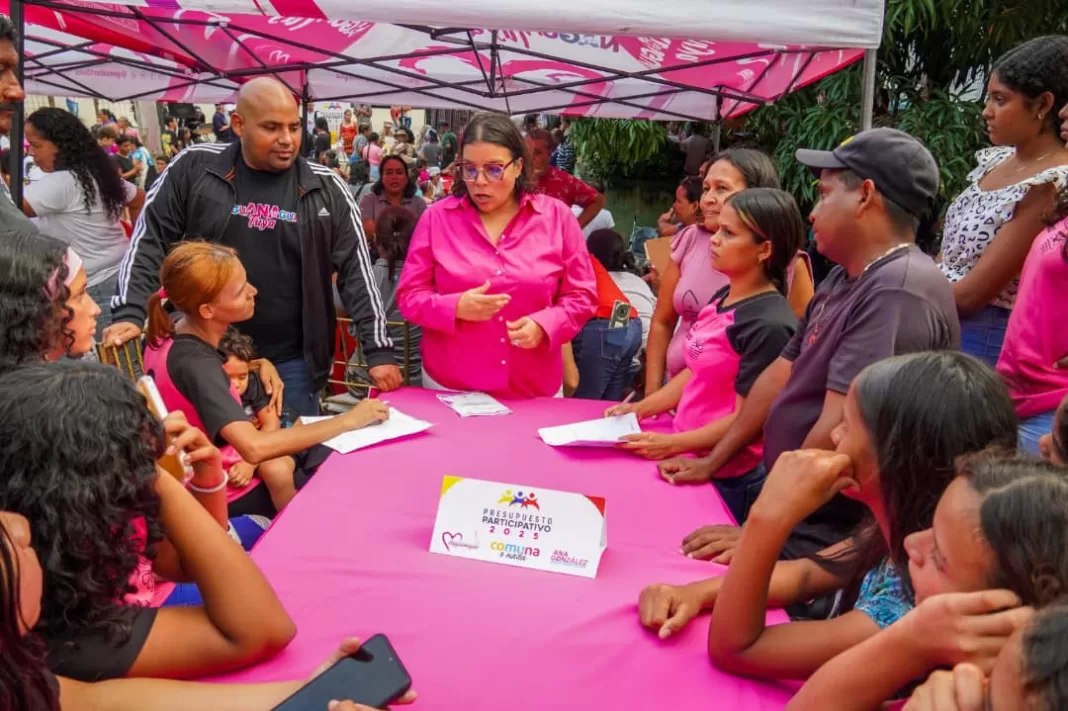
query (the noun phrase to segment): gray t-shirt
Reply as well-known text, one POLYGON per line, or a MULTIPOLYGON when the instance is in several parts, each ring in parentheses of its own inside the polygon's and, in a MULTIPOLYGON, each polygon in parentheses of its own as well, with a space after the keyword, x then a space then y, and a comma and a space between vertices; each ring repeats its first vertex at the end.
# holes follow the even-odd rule
MULTIPOLYGON (((888 256, 855 279, 851 279, 841 266, 835 267, 818 288, 796 333, 781 355, 794 363, 791 375, 772 407, 764 428, 764 461, 769 471, 782 452, 799 449, 821 414, 827 390, 845 394, 856 375, 867 366, 890 356, 928 350, 959 349, 960 330, 952 287, 929 256, 913 246, 888 256)), ((864 507, 840 494, 795 529, 782 557, 802 557, 847 537, 861 519, 864 507)))
POLYGON ((420 154, 426 162, 429 167, 441 167, 440 163, 443 150, 440 143, 424 143, 420 150, 420 154))
POLYGON ((23 214, 21 210, 14 205, 8 187, 4 181, 0 179, 0 228, 12 229, 15 228, 25 230, 33 234, 37 234, 39 229, 23 214))

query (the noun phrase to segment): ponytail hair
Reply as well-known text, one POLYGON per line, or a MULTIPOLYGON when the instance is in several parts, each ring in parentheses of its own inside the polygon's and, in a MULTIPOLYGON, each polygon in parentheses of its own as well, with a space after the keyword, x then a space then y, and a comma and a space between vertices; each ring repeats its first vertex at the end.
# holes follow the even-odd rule
POLYGON ((230 281, 241 263, 235 250, 222 245, 199 241, 181 243, 165 258, 160 271, 161 289, 149 298, 146 340, 149 347, 155 348, 174 335, 174 324, 170 312, 177 311, 194 316, 201 305, 211 303, 230 281))
POLYGON ((964 458, 959 465, 959 471, 982 498, 979 508, 979 531, 992 550, 996 565, 988 585, 992 588, 1006 588, 1016 593, 1025 605, 1042 607, 1068 593, 1068 472, 1045 462, 1021 457, 1013 458, 987 452, 964 458))
POLYGON ((798 205, 790 194, 775 188, 758 188, 747 189, 729 196, 725 203, 731 206, 751 232, 756 243, 770 242, 772 246, 771 257, 762 263, 767 279, 785 296, 787 292, 786 276, 788 268, 805 242, 806 232, 798 205))
POLYGON ((623 238, 616 230, 609 228, 592 231, 587 240, 588 251, 610 272, 629 272, 637 274, 637 269, 633 254, 627 249, 623 238))

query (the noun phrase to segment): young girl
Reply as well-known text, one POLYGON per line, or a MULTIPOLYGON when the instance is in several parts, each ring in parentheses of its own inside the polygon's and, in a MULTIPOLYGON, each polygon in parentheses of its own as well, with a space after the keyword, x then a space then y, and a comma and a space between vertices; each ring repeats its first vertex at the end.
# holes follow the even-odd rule
POLYGON ((162 289, 150 298, 144 366, 154 375, 167 409, 182 411, 194 426, 202 428, 212 441, 223 445, 223 464, 231 477, 241 476, 251 465, 270 491, 269 502, 255 495, 255 481, 230 490, 230 514, 257 513, 272 515, 294 496, 295 454, 338 435, 388 418, 388 408, 378 400, 367 400, 343 415, 309 425, 268 432, 255 429, 223 369, 225 359, 217 349, 229 325, 249 319, 254 312, 256 288, 247 282, 246 272, 233 249, 205 242, 185 242, 173 250, 164 261, 160 273, 162 289), (163 306, 170 304, 183 314, 175 324, 163 306))
POLYGON ((913 534, 905 541, 917 607, 887 629, 829 661, 808 682, 790 705, 790 709, 876 710, 900 688, 934 668, 969 662, 988 672, 1008 638, 1031 618, 1031 608, 1042 608, 1068 591, 1068 474, 1048 463, 983 454, 961 459, 959 473, 940 500, 931 529, 913 534))
POLYGON ((14 228, 2 228, 0 232, 0 373, 27 364, 59 359, 65 355, 80 356, 92 351, 97 316, 102 312, 87 292, 87 276, 79 256, 65 244, 57 239, 14 228))
POLYGON ((912 694, 903 711, 1057 711, 1068 706, 1068 599, 1063 598, 1055 603, 1037 612, 1026 625, 1019 628, 1002 648, 987 678, 982 669, 971 663, 959 663, 953 669, 936 671, 912 694))
MULTIPOLYGON (((307 682, 295 681, 255 684, 207 684, 169 681, 158 679, 116 680, 87 683, 53 675, 45 665, 40 640, 30 631, 40 618, 43 594, 43 572, 33 542, 29 520, 18 514, 0 511, 0 665, 0 707, 8 711, 81 711, 88 708, 97 711, 138 711, 149 708, 159 711, 197 711, 208 708, 218 711, 264 711, 286 698, 307 682)), ((311 676, 309 681, 340 659, 359 650, 358 640, 348 639, 311 676)), ((397 703, 410 703, 416 696, 410 692, 397 703)), ((362 705, 341 708, 372 711, 362 705)))
MULTIPOLYGON (((719 229, 711 238, 711 266, 730 280, 701 311, 686 337, 686 367, 666 386, 638 403, 613 406, 606 411, 606 416, 633 412, 643 419, 678 408, 674 421, 675 434, 645 433, 629 436, 623 447, 646 458, 661 459, 682 453, 709 451, 729 427, 758 375, 777 358, 796 330, 797 321, 785 297, 786 272, 806 233, 799 210, 791 195, 771 188, 752 188, 728 197, 719 216, 719 229)), ((743 522, 767 474, 761 463, 763 447, 759 438, 739 453, 713 481, 737 522, 743 522)))
POLYGON ((994 445, 1011 448, 1015 442, 1016 422, 1005 386, 990 369, 973 359, 955 352, 929 352, 889 358, 869 366, 855 379, 844 403, 842 423, 833 432, 837 452, 810 450, 785 453, 777 462, 751 512, 727 575, 687 586, 652 586, 643 590, 639 604, 642 623, 665 638, 677 632, 704 608, 714 607, 709 633, 709 655, 718 666, 736 673, 757 676, 805 678, 837 654, 863 641, 905 614, 913 605, 904 537, 930 527, 936 504, 954 475, 956 457, 994 445), (794 525, 847 487, 850 495, 868 506, 873 520, 853 538, 813 558, 777 563, 779 552, 794 525), (844 590, 843 600, 835 619, 765 627, 766 606, 784 607, 844 590))
POLYGON ((172 451, 186 451, 195 472, 188 489, 155 464, 165 450, 164 427, 150 413, 140 392, 115 368, 99 364, 64 360, 54 363, 25 366, 0 377, 0 460, 6 463, 0 482, 0 508, 21 514, 31 520, 33 545, 44 567, 45 596, 36 630, 47 644, 49 667, 58 674, 86 680, 133 676, 192 677, 238 669, 276 654, 291 641, 296 629, 261 572, 225 531, 225 478, 217 450, 178 413, 167 419, 172 451), (166 594, 162 581, 194 581, 204 599, 202 605, 158 609, 129 603, 129 598, 147 599, 166 594))

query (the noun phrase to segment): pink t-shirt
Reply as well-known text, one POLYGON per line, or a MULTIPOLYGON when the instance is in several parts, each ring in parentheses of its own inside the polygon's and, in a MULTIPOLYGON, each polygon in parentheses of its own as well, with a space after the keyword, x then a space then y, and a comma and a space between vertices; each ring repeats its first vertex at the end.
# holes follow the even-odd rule
POLYGON ((379 145, 375 144, 369 144, 364 150, 364 157, 371 166, 378 166, 381 162, 383 151, 379 145))
POLYGON ((718 290, 727 285, 729 278, 711 267, 710 244, 711 234, 700 225, 692 225, 682 229, 671 240, 671 258, 680 268, 680 277, 673 295, 673 305, 679 317, 679 323, 668 346, 666 363, 668 379, 674 378, 686 365, 684 350, 687 336, 699 314, 718 290))
MULTIPOLYGON (((130 578, 130 584, 137 590, 126 595, 123 601, 127 604, 156 608, 161 607, 175 587, 175 583, 158 578, 153 571, 151 562, 143 556, 139 560, 138 566, 130 578)), ((134 536, 143 546, 147 533, 144 518, 140 517, 131 522, 135 530, 134 536)))
MULTIPOLYGON (((714 295, 710 304, 703 309, 685 338, 684 351, 686 366, 693 374, 684 389, 677 408, 674 426, 677 432, 699 429, 735 411, 738 396, 746 397, 758 376, 778 357, 797 329, 798 322, 786 299, 777 292, 768 292, 747 298, 728 306, 722 306, 730 287, 725 287, 714 295)), ((720 470, 720 476, 727 477, 743 475, 761 463, 763 455, 762 439, 758 438, 743 449, 720 470)))
MULTIPOLYGON (((211 438, 219 436, 213 428, 205 426, 204 420, 212 418, 208 415, 202 415, 194 404, 179 388, 174 378, 184 379, 176 372, 183 371, 186 376, 192 371, 196 372, 197 387, 191 390, 199 397, 203 407, 208 407, 216 393, 215 388, 220 392, 227 387, 230 396, 236 403, 235 413, 246 419, 240 396, 222 369, 223 360, 219 357, 202 361, 184 360, 180 357, 171 357, 176 340, 168 339, 157 348, 147 347, 143 350, 145 368, 154 378, 161 397, 168 411, 181 411, 192 426, 204 432, 211 438), (204 369, 214 367, 217 360, 219 372, 206 373, 204 369)), ((230 445, 219 446, 224 471, 229 471, 232 466, 242 460, 240 454, 230 445)), ((260 478, 253 477, 247 485, 240 489, 230 485, 227 490, 227 501, 231 502, 243 496, 260 484, 260 478)), ((189 345, 192 340, 200 341, 190 336, 176 336, 177 339, 186 339, 182 344, 189 345)), ((199 341, 200 350, 212 350, 210 346, 199 341)))
POLYGON ((1026 418, 1055 410, 1068 393, 1068 370, 1056 369, 1053 364, 1068 354, 1068 330, 1060 321, 1059 304, 1063 303, 1065 286, 1068 282, 1068 261, 1065 257, 1068 218, 1042 232, 1034 241, 1021 272, 1019 289, 1008 324, 1001 354, 997 366, 997 371, 1008 384, 1018 417, 1026 418))

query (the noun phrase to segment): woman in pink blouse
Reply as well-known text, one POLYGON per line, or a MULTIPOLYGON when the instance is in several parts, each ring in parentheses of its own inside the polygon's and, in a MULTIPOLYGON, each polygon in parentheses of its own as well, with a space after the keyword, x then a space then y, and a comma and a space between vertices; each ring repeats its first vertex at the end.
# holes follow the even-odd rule
POLYGON ((437 389, 478 390, 504 397, 552 396, 562 394, 562 345, 569 342, 594 313, 597 301, 594 275, 581 229, 569 208, 557 200, 531 192, 531 169, 523 138, 513 123, 503 115, 479 113, 472 118, 462 134, 453 195, 428 207, 417 225, 397 288, 398 306, 406 319, 423 327, 422 349, 425 386, 437 389))

